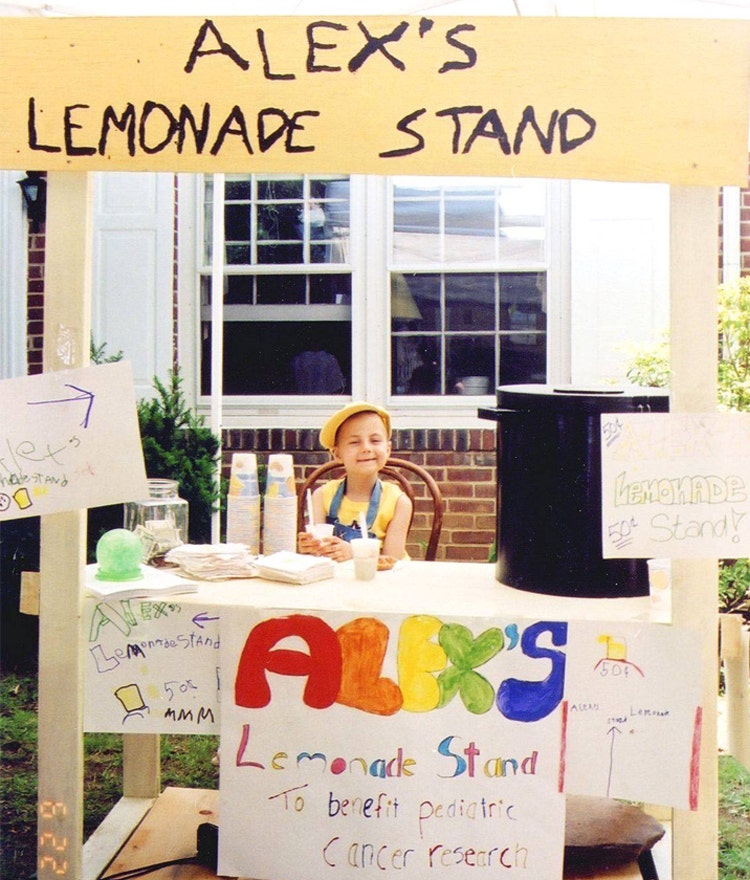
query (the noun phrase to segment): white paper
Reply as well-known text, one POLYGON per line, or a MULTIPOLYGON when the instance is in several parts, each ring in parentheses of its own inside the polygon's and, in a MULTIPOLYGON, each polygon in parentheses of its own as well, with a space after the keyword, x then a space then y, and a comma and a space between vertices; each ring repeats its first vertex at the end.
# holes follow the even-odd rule
POLYGON ((84 730, 126 733, 218 733, 219 687, 219 614, 208 605, 181 604, 179 595, 165 598, 111 600, 85 599, 82 610, 85 652, 84 675, 84 730))
MULTIPOLYGON (((284 612, 237 609, 222 624, 222 759, 220 801, 221 828, 219 873, 282 880, 319 880, 323 878, 359 878, 369 871, 397 872, 402 878, 475 877, 478 867, 509 877, 561 877, 564 829, 564 797, 558 792, 560 705, 532 724, 506 719, 495 705, 495 689, 506 675, 545 677, 550 662, 527 657, 522 651, 516 626, 499 636, 503 645, 476 671, 486 679, 489 695, 482 712, 468 712, 459 690, 446 705, 423 711, 396 708, 399 696, 422 702, 436 682, 443 650, 434 640, 413 642, 414 628, 434 632, 443 624, 430 616, 381 615, 359 618, 341 611, 286 616, 284 612), (258 650, 247 645, 248 634, 274 628, 296 627, 299 622, 346 642, 355 634, 351 655, 343 648, 349 672, 335 703, 316 709, 304 695, 309 680, 328 681, 321 667, 335 668, 334 652, 292 634, 258 650), (242 656, 282 663, 289 650, 312 671, 293 675, 269 672, 270 701, 257 709, 238 704, 238 683, 246 680, 242 656), (411 690, 403 684, 408 663, 420 664, 422 649, 429 672, 411 690), (372 669, 367 664, 371 637, 386 630, 388 643, 372 669), (358 681, 363 699, 373 701, 365 709, 346 697, 358 681)), ((466 618, 449 624, 460 643, 463 624, 466 647, 489 626, 486 620, 466 618)), ((464 687, 470 689, 471 669, 465 669, 464 687)))
POLYGON ((698 756, 702 726, 700 682, 699 634, 670 627, 621 622, 616 623, 570 622, 567 660, 564 747, 564 785, 566 792, 651 802, 681 809, 696 809, 699 795, 698 756))
POLYGON ((698 557, 734 558, 750 555, 750 413, 731 412, 710 414, 611 414, 601 416, 602 482, 602 523, 603 553, 604 558, 698 557))
POLYGON ((54 372, 0 382, 0 521, 142 499, 149 495, 136 412, 131 366, 127 361, 74 370, 54 372))

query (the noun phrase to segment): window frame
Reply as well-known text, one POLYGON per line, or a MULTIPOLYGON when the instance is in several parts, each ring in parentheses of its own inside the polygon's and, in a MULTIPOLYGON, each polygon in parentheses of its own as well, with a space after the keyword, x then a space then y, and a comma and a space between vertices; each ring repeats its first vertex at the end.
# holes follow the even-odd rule
MULTIPOLYGON (((487 423, 478 418, 477 406, 494 405, 495 392, 477 397, 457 395, 402 396, 390 394, 391 370, 390 296, 392 215, 391 178, 369 175, 350 175, 350 241, 352 361, 351 374, 352 395, 224 396, 222 403, 222 422, 235 428, 274 427, 305 427, 320 424, 333 408, 350 399, 364 399, 387 406, 396 421, 413 427, 487 427, 487 423)), ((185 258, 187 248, 180 247, 178 286, 180 296, 178 329, 179 359, 200 413, 209 413, 211 398, 200 393, 201 278, 205 269, 202 263, 204 240, 203 192, 202 175, 179 175, 179 241, 193 240, 190 257, 185 258)), ((547 244, 547 381, 553 383, 569 382, 570 274, 569 268, 570 222, 569 182, 548 180, 548 205, 545 228, 547 244)), ((301 274, 340 270, 345 264, 314 264, 292 268, 301 274)), ((450 271, 501 272, 505 270, 480 264, 450 266, 450 271)), ((276 273, 279 268, 290 273, 290 266, 252 266, 246 274, 276 273)), ((252 306, 266 309, 289 308, 285 306, 252 306)), ((416 271, 428 269, 424 263, 416 271)))

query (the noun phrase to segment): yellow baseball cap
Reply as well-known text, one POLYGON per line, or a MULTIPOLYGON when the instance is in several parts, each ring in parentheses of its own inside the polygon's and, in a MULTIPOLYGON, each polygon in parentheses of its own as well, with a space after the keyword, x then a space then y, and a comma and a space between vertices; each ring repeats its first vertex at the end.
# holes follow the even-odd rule
POLYGON ((324 424, 320 432, 320 442, 327 450, 332 450, 336 444, 336 437, 339 428, 347 419, 359 413, 366 412, 372 412, 380 416, 384 424, 387 437, 391 437, 391 421, 389 413, 381 407, 365 402, 352 402, 333 414, 324 424))

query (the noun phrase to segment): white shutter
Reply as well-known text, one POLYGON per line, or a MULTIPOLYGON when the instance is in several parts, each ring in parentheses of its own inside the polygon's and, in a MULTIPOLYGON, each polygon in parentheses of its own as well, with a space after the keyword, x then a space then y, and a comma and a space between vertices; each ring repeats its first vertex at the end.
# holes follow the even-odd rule
POLYGON ((174 203, 174 175, 164 173, 108 173, 96 174, 95 191, 92 333, 96 346, 106 344, 106 356, 121 350, 132 364, 137 399, 153 396, 153 376, 165 381, 172 364, 173 325, 174 203))

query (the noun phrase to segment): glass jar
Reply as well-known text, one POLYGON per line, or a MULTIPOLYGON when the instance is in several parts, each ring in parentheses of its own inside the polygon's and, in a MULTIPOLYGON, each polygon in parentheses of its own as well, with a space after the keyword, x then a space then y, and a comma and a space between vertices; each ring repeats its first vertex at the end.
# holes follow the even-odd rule
POLYGON ((152 565, 164 565, 164 556, 170 550, 187 542, 188 538, 188 502, 178 496, 178 481, 167 479, 148 479, 149 499, 126 503, 124 507, 124 527, 137 534, 143 546, 143 561, 152 565))

